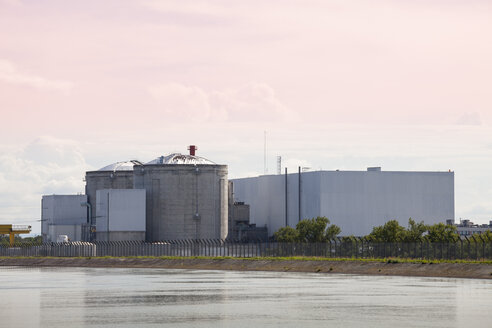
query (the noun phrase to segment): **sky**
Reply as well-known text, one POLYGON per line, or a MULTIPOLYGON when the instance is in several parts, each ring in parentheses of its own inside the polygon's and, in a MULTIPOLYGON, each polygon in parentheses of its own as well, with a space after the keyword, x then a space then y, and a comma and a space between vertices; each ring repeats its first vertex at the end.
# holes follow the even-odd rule
POLYGON ((292 172, 299 166, 328 170, 364 170, 369 166, 381 166, 383 170, 455 171, 456 220, 463 217, 482 224, 492 219, 492 8, 492 2, 485 0, 384 0, 182 1, 148 0, 68 1, 0 0, 0 223, 32 224, 35 231, 39 230, 40 202, 42 194, 72 194, 84 191, 83 174, 117 161, 137 159, 145 162, 172 152, 185 152, 188 145, 196 143, 199 155, 229 166, 229 178, 252 176, 264 173, 264 131, 267 131, 267 168, 269 173, 276 173, 276 156, 282 156, 282 164, 292 172))

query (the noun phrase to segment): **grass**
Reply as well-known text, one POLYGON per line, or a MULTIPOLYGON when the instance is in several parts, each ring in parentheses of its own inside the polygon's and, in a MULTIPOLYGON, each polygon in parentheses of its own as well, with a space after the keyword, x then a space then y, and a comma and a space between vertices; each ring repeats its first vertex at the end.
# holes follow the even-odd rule
MULTIPOLYGON (((301 257, 297 256, 293 257, 255 257, 245 258, 222 256, 214 256, 210 257, 204 256, 193 256, 189 257, 179 256, 128 256, 122 257, 105 256, 101 257, 68 257, 62 259, 85 259, 89 260, 94 259, 151 259, 174 260, 191 260, 195 259, 204 260, 218 260, 216 261, 227 260, 256 261, 317 261, 340 262, 372 262, 392 264, 403 263, 429 264, 448 263, 479 264, 485 264, 492 265, 492 260, 454 260, 432 259, 419 259, 397 258, 336 258, 314 257, 301 257)), ((0 259, 59 259, 62 257, 0 257, 0 259)))

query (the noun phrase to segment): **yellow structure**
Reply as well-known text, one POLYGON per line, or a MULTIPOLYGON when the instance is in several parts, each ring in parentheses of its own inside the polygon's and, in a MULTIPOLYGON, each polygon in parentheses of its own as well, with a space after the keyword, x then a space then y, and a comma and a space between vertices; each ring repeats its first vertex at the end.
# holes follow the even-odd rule
POLYGON ((14 238, 16 234, 27 234, 31 232, 31 226, 23 225, 0 225, 0 235, 4 234, 8 234, 10 238, 10 247, 13 247, 14 243, 14 238))

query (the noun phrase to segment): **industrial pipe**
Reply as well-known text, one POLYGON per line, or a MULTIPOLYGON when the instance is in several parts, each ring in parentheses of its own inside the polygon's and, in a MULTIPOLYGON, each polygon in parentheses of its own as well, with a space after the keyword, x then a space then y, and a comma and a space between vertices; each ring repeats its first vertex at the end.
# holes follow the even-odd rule
POLYGON ((88 209, 88 213, 87 224, 88 222, 91 227, 92 225, 92 207, 90 203, 88 202, 81 202, 80 205, 82 206, 86 206, 88 209))

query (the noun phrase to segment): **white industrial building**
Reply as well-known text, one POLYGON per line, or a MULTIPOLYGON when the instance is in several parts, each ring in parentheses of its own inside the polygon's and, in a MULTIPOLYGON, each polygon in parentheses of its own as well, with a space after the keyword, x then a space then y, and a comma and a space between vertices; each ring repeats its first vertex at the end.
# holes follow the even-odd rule
POLYGON ((250 204, 250 222, 259 227, 266 226, 270 235, 285 225, 293 227, 302 219, 324 216, 342 229, 341 235, 350 235, 361 236, 369 234, 375 226, 383 225, 389 220, 398 220, 401 225, 407 226, 409 218, 429 224, 444 222, 448 219, 454 219, 454 172, 403 172, 383 171, 379 168, 368 168, 368 171, 319 171, 296 173, 284 175, 267 175, 249 178, 233 179, 234 193, 234 200, 250 204))
POLYGON ((454 220, 449 219, 446 223, 450 225, 454 225, 456 228, 458 234, 461 238, 470 237, 474 235, 480 235, 485 233, 488 231, 492 231, 492 221, 489 221, 489 224, 476 224, 467 219, 460 219, 460 222, 457 224, 454 223, 454 220))
POLYGON ((47 242, 57 242, 57 235, 66 235, 69 240, 79 241, 84 239, 84 233, 88 225, 88 220, 87 207, 80 205, 87 202, 87 195, 46 195, 42 197, 41 206, 41 229, 43 240, 47 242))

